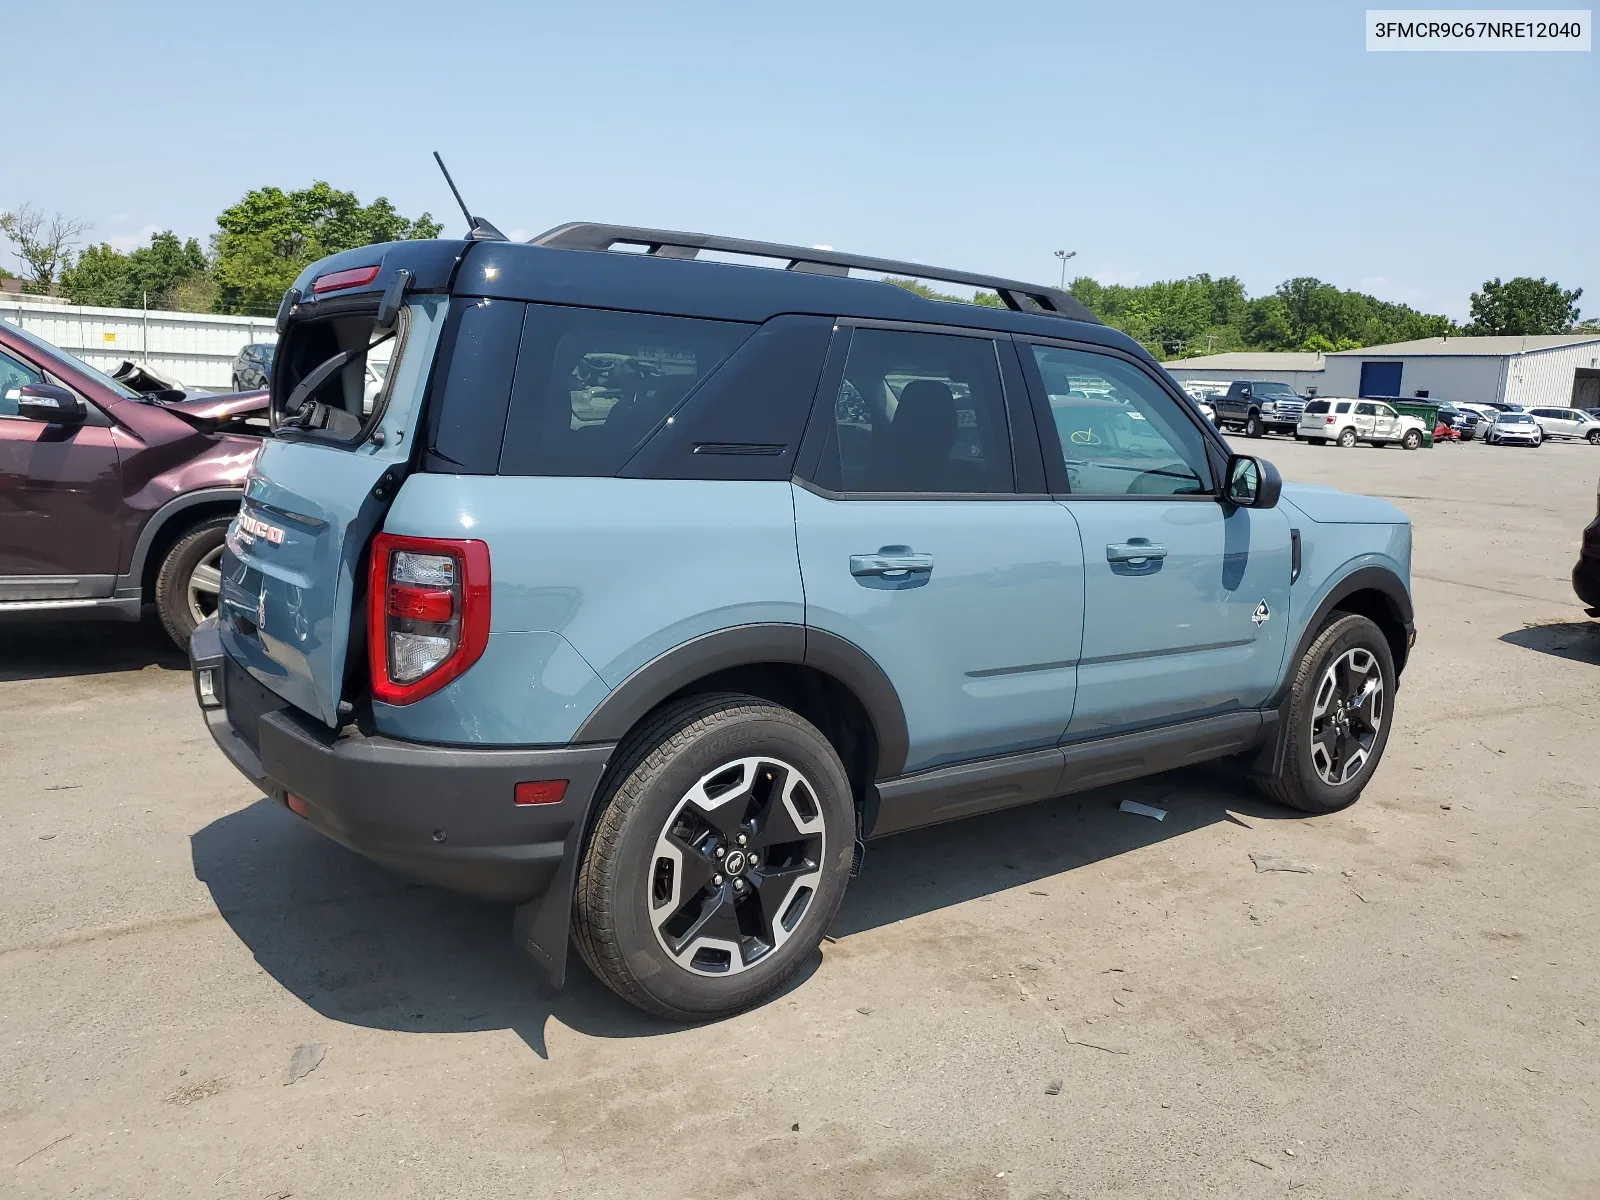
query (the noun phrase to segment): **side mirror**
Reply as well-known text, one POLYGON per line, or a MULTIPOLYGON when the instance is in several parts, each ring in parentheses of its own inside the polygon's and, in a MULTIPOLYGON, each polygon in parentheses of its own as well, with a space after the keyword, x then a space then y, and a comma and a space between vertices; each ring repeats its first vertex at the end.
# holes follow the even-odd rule
POLYGON ((17 403, 17 415, 50 424, 79 424, 87 420, 88 412, 84 402, 67 389, 52 384, 27 384, 6 395, 17 403))
POLYGON ((1228 463, 1225 498, 1235 506, 1265 509, 1275 507, 1281 495, 1282 485, 1281 475, 1270 462, 1250 456, 1234 455, 1228 463))

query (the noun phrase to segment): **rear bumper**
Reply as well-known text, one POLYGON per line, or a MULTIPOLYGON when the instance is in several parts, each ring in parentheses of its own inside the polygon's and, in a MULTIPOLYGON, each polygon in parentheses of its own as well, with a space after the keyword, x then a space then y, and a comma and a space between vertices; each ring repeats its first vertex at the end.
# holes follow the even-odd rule
POLYGON ((282 804, 295 797, 311 825, 335 841, 410 878, 498 902, 522 903, 547 891, 566 860, 575 855, 593 797, 614 747, 610 744, 559 748, 484 749, 429 745, 331 730, 274 696, 225 655, 213 620, 198 627, 190 642, 191 668, 203 717, 218 747, 257 788, 282 804), (566 793, 558 803, 518 806, 512 801, 517 782, 567 779, 566 793), (209 695, 201 691, 201 675, 209 671, 209 695))

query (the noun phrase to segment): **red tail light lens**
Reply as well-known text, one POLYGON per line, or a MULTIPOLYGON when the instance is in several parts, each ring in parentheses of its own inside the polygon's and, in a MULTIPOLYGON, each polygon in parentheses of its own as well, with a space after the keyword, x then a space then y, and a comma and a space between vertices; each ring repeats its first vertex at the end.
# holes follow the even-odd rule
POLYGON ((1330 425, 1335 423, 1335 415, 1328 415, 1325 419, 1325 424, 1330 425))
POLYGON ((374 541, 369 572, 368 647, 373 698, 382 703, 406 705, 437 691, 469 669, 486 649, 490 624, 490 563, 487 544, 473 540, 427 539, 379 533, 374 541))

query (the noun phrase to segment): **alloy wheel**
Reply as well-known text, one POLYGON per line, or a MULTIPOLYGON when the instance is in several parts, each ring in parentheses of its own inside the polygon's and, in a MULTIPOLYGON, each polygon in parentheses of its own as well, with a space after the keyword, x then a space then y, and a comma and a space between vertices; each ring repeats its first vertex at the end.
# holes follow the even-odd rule
POLYGON ((663 950, 682 967, 699 975, 724 976, 752 968, 780 947, 798 927, 819 887, 826 853, 825 822, 814 785, 794 766, 774 757, 748 757, 731 761, 706 774, 686 792, 666 822, 653 850, 646 897, 649 921, 663 950))
POLYGON ((198 562, 190 575, 187 586, 187 605, 192 621, 197 624, 214 614, 218 606, 222 579, 220 568, 223 545, 218 545, 198 562))
POLYGON ((1328 667, 1319 683, 1313 707, 1310 734, 1312 763, 1322 781, 1335 787, 1349 783, 1362 771, 1377 740, 1386 712, 1383 678, 1377 657, 1365 648, 1355 647, 1342 654, 1328 667))

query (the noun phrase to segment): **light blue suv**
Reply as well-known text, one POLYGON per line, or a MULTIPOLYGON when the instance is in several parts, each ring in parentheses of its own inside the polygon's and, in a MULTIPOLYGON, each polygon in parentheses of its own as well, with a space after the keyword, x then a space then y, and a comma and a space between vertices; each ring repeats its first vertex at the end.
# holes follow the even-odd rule
POLYGON ((1413 632, 1408 519, 1383 501, 1282 482, 1270 464, 1232 451, 1146 351, 1051 287, 840 253, 646 229, 569 224, 524 245, 480 237, 368 246, 314 264, 284 299, 271 387, 273 424, 228 537, 219 610, 191 641, 196 697, 217 744, 255 784, 333 839, 412 878, 515 904, 514 935, 560 982, 570 940, 606 984, 644 1010, 687 1021, 733 1012, 772 994, 815 950, 871 837, 1225 757, 1287 805, 1322 814, 1353 803, 1380 762, 1413 632), (931 301, 851 269, 953 282, 991 292, 999 306, 931 301), (705 250, 772 260, 785 270, 694 259, 705 250), (368 387, 367 359, 384 361, 382 389, 368 387))

